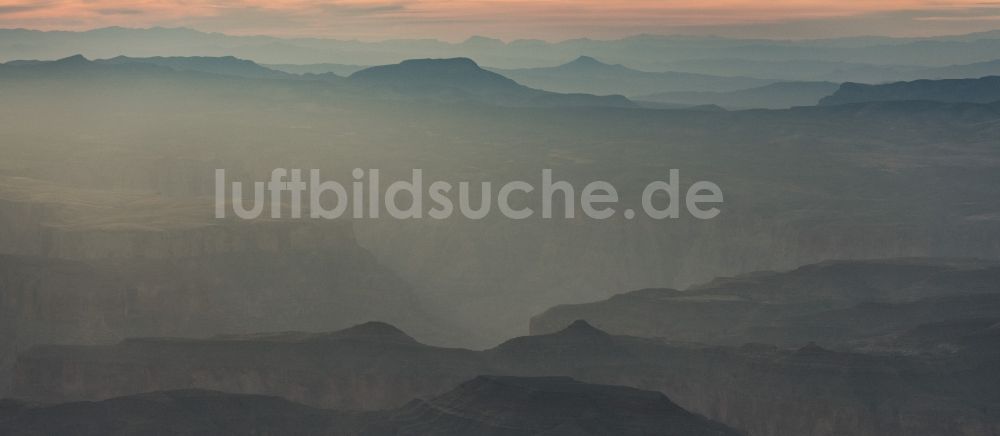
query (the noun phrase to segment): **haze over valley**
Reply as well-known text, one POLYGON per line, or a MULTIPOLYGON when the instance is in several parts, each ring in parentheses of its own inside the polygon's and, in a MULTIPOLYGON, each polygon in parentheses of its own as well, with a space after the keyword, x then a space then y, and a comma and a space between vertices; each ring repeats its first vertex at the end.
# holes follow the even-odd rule
MULTIPOLYGON (((828 37, 811 39, 660 35, 554 40, 472 37, 464 40, 243 36, 179 27, 108 27, 82 31, 0 30, 0 399, 0 435, 271 434, 414 435, 996 435, 1000 429, 1000 142, 1000 30, 941 35, 828 37), (553 197, 558 218, 502 216, 396 219, 379 203, 380 217, 321 219, 287 214, 249 219, 217 215, 218 203, 232 211, 233 198, 216 198, 218 170, 248 189, 281 169, 315 170, 347 187, 376 168, 383 184, 376 191, 421 169, 426 181, 490 183, 493 195, 511 180, 541 186, 544 169, 577 191, 553 197), (652 197, 657 207, 685 201, 684 191, 698 181, 711 181, 725 194, 717 216, 655 219, 642 212, 649 183, 668 180, 677 171, 678 197, 652 197), (608 181, 620 196, 609 219, 594 219, 582 212, 581 189, 594 181, 608 181)), ((517 208, 540 204, 542 188, 511 195, 517 208)), ((275 210, 298 207, 282 196, 275 210)), ((243 191, 241 206, 254 203, 252 193, 243 191)))

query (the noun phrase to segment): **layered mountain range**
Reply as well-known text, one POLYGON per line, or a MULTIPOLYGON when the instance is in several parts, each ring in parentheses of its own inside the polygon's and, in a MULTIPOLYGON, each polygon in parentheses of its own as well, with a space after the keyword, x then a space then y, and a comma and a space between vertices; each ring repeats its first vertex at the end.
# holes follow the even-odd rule
MULTIPOLYGON (((895 435, 918 434, 987 435, 997 430, 996 380, 992 370, 998 362, 996 325, 967 326, 961 345, 942 355, 863 354, 832 351, 813 344, 789 351, 764 344, 729 348, 607 334, 580 320, 553 334, 516 338, 484 352, 440 348, 419 344, 391 326, 371 323, 324 335, 292 333, 247 337, 223 337, 206 340, 135 339, 109 347, 43 346, 23 354, 19 360, 15 391, 20 398, 45 402, 96 400, 148 391, 197 388, 279 396, 321 408, 384 410, 402 407, 417 421, 424 417, 455 432, 486 419, 479 408, 507 410, 506 414, 487 418, 497 426, 502 418, 534 427, 517 413, 535 411, 551 428, 561 416, 585 417, 588 401, 559 413, 560 396, 542 395, 538 406, 531 406, 533 396, 515 393, 522 385, 509 386, 482 381, 464 387, 483 397, 472 399, 465 394, 445 393, 452 386, 477 374, 532 376, 568 375, 587 382, 619 385, 664 392, 684 408, 722 422, 749 434, 778 435, 895 435), (444 394, 427 405, 407 404, 411 398, 428 398, 444 394), (501 407, 507 397, 514 402, 501 407)), ((661 411, 652 414, 666 420, 671 414, 661 411)))
MULTIPOLYGON (((554 332, 582 318, 613 333, 705 343, 736 345, 747 343, 763 343, 799 347, 812 343, 843 350, 866 349, 888 338, 903 336, 932 324, 978 320, 1000 319, 1000 266, 990 262, 958 260, 899 259, 866 261, 832 261, 803 267, 787 272, 761 272, 716 280, 681 291, 670 289, 645 289, 617 295, 607 300, 585 304, 556 306, 533 318, 530 330, 535 334, 554 332)), ((906 352, 921 353, 929 350, 918 348, 906 352)))
MULTIPOLYGON (((0 403, 0 432, 112 434, 177 433, 548 435, 567 434, 732 434, 775 435, 995 435, 997 428, 1000 213, 998 208, 1000 111, 991 77, 875 85, 819 83, 768 75, 651 72, 615 57, 672 52, 661 61, 708 67, 728 53, 755 53, 775 64, 823 70, 851 64, 854 74, 934 68, 988 72, 997 37, 986 34, 942 39, 775 42, 689 41, 647 37, 619 41, 419 43, 344 43, 379 53, 328 61, 381 66, 340 69, 269 67, 237 57, 172 57, 172 50, 107 55, 102 61, 73 56, 53 61, 12 61, 0 70, 0 355, 0 395, 19 399, 0 403), (495 214, 482 220, 298 219, 286 215, 250 220, 214 217, 215 169, 225 169, 229 182, 266 182, 274 168, 314 169, 344 185, 377 168, 385 186, 421 168, 427 180, 503 183, 514 180, 536 181, 544 168, 578 189, 595 180, 612 182, 621 195, 613 217, 509 220, 495 214), (712 180, 726 195, 714 220, 627 218, 624 208, 640 211, 644 186, 667 177, 678 168, 680 185, 712 180), (488 69, 454 52, 475 46, 495 55, 540 49, 547 62, 594 53, 559 67, 488 69), (904 59, 937 65, 873 65, 890 44, 904 59), (371 61, 409 44, 427 52, 418 59, 371 61), (781 110, 684 109, 705 103, 781 110), (712 58, 686 61, 677 56, 711 52, 712 58), (613 94, 650 94, 652 103, 613 94), (950 58, 927 60, 947 46, 950 58)), ((150 31, 177 50, 210 39, 229 54, 260 53, 276 40, 160 29, 150 31)), ((52 53, 94 38, 133 34, 125 28, 83 34, 1 31, 0 45, 42 37, 52 53)), ((331 42, 294 40, 311 52, 331 42)), ((294 62, 276 55, 253 58, 274 63, 294 62)), ((518 206, 539 207, 534 193, 518 206)))
MULTIPOLYGON (((16 397, 42 403, 108 399, 151 391, 203 389, 281 397, 317 408, 380 411, 398 409, 419 417, 441 413, 438 406, 408 404, 411 399, 445 395, 437 400, 457 409, 431 421, 460 432, 469 421, 455 418, 481 403, 447 391, 453 386, 485 373, 527 377, 564 375, 592 383, 620 385, 666 393, 682 407, 751 434, 778 435, 875 435, 940 434, 987 435, 997 430, 997 379, 992 369, 1000 362, 1000 308, 997 304, 996 263, 976 261, 903 259, 891 261, 828 262, 783 273, 764 272, 713 281, 686 291, 646 290, 627 293, 606 302, 554 308, 532 321, 533 336, 517 337, 485 351, 427 346, 387 323, 371 322, 329 333, 294 332, 219 336, 210 339, 136 338, 105 346, 36 346, 18 356, 13 392, 16 397)), ((475 391, 496 399, 494 385, 480 379, 475 391)), ((524 410, 543 410, 517 398, 524 410)))
MULTIPOLYGON (((656 110, 614 106, 621 98, 581 96, 598 105, 581 107, 576 96, 531 90, 464 60, 416 61, 357 72, 354 78, 320 78, 278 73, 279 78, 261 78, 267 68, 235 59, 155 58, 94 61, 78 57, 51 62, 20 62, 0 67, 4 87, 2 187, 1 247, 6 254, 88 261, 184 258, 250 251, 261 254, 327 248, 352 239, 415 292, 446 325, 466 325, 472 334, 427 337, 437 343, 484 347, 525 331, 529 317, 553 305, 600 300, 627 289, 685 286, 720 276, 766 269, 787 269, 828 259, 963 256, 998 259, 995 187, 998 183, 993 143, 998 131, 996 104, 895 101, 806 107, 769 111, 656 110), (318 169, 327 177, 346 182, 354 168, 379 168, 385 181, 409 178, 412 168, 422 168, 427 178, 458 181, 536 180, 543 168, 581 187, 595 179, 613 182, 621 195, 621 208, 642 209, 638 199, 646 183, 665 178, 670 168, 682 169, 682 183, 708 179, 722 187, 726 200, 720 216, 713 221, 626 219, 619 214, 606 221, 575 220, 356 220, 347 229, 343 222, 227 222, 211 217, 215 169, 224 168, 232 181, 265 181, 277 167, 318 169)), ((419 335, 434 330, 387 317, 419 335)))
POLYGON ((10 435, 57 435, 69 432, 80 435, 123 436, 157 433, 213 436, 255 434, 383 436, 426 435, 456 436, 474 434, 498 436, 587 435, 624 435, 714 436, 737 435, 736 431, 684 410, 659 393, 615 386, 586 384, 567 377, 520 378, 516 377, 478 376, 439 396, 412 401, 398 409, 363 413, 313 408, 274 397, 191 390, 155 392, 100 401, 47 406, 14 402, 0 403, 0 431, 10 435))
POLYGON ((479 36, 455 43, 429 39, 373 41, 343 40, 316 38, 282 38, 263 36, 239 36, 202 32, 187 28, 154 28, 142 29, 111 27, 79 32, 0 29, 0 48, 6 59, 54 59, 80 53, 89 57, 108 58, 120 55, 139 57, 162 56, 235 56, 269 64, 305 64, 328 63, 356 65, 376 65, 396 63, 405 59, 469 57, 499 68, 530 68, 563 63, 584 55, 646 71, 673 71, 728 76, 743 76, 789 80, 819 80, 877 82, 918 78, 945 78, 923 70, 957 65, 976 64, 996 60, 1000 32, 994 31, 945 36, 897 38, 877 36, 817 39, 759 39, 654 35, 639 35, 611 40, 580 38, 556 42, 528 39, 507 41, 479 36))
POLYGON ((331 73, 297 75, 267 68, 250 61, 229 57, 216 58, 208 57, 164 57, 132 58, 121 56, 109 59, 90 61, 80 54, 53 61, 13 61, 0 65, 0 72, 11 77, 64 77, 68 75, 124 74, 132 76, 180 73, 210 74, 214 76, 230 76, 248 79, 270 79, 290 81, 308 81, 354 88, 353 92, 363 92, 371 98, 387 97, 412 98, 442 102, 478 102, 507 106, 542 107, 636 107, 633 103, 621 96, 598 96, 582 93, 565 94, 526 87, 500 75, 481 68, 469 58, 408 60, 398 64, 365 68, 344 78, 331 73))

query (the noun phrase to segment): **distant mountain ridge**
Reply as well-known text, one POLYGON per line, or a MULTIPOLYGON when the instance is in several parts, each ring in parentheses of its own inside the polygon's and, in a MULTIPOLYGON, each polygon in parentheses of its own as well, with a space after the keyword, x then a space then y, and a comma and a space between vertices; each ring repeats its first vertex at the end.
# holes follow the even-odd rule
POLYGON ((372 67, 354 73, 348 78, 352 83, 387 88, 406 95, 439 99, 472 100, 509 106, 577 106, 636 107, 636 105, 621 95, 600 96, 581 93, 560 93, 531 88, 502 75, 482 68, 473 60, 466 58, 446 59, 413 59, 397 64, 372 67))
POLYGON ((726 92, 675 92, 661 93, 635 97, 636 101, 696 105, 716 105, 729 109, 747 109, 751 108, 782 109, 798 106, 812 106, 818 104, 821 99, 834 93, 841 85, 831 82, 778 82, 760 87, 726 92))
MULTIPOLYGON (((675 62, 696 59, 751 59, 769 62, 789 60, 818 60, 879 66, 889 62, 900 65, 934 67, 994 60, 1000 47, 1000 32, 983 32, 964 35, 908 38, 866 37, 776 41, 766 39, 655 35, 637 35, 614 40, 572 39, 558 42, 524 39, 506 42, 487 37, 473 37, 458 44, 429 39, 370 42, 314 38, 283 38, 263 36, 239 36, 202 32, 188 28, 155 28, 138 29, 111 27, 78 32, 17 29, 0 29, 0 52, 8 59, 55 59, 78 53, 94 58, 108 58, 120 55, 136 57, 163 56, 234 56, 268 64, 337 63, 359 65, 375 65, 393 63, 410 58, 436 58, 471 57, 484 64, 501 68, 527 68, 551 63, 553 59, 568 59, 585 54, 613 63, 619 63, 647 71, 663 71, 675 62)), ((782 77, 783 80, 831 80, 830 77, 782 77)), ((738 75, 754 75, 743 69, 728 69, 727 73, 738 75)))
POLYGON ((265 68, 251 61, 228 56, 222 57, 161 57, 139 58, 120 56, 108 59, 88 59, 82 55, 76 55, 50 61, 26 60, 11 61, 0 65, 0 73, 17 74, 33 74, 120 73, 138 75, 146 74, 154 77, 172 73, 238 77, 248 79, 300 80, 301 76, 265 68))
POLYGON ((428 399, 416 399, 398 409, 373 412, 350 412, 315 408, 272 396, 237 394, 206 390, 167 390, 114 398, 96 402, 79 402, 48 406, 9 401, 0 403, 0 431, 5 435, 61 436, 67 434, 82 436, 146 436, 151 434, 196 436, 245 435, 354 436, 465 436, 473 434, 487 436, 550 436, 554 435, 595 436, 611 435, 630 436, 664 435, 677 436, 735 436, 739 433, 723 425, 682 409, 661 393, 625 387, 583 383, 568 377, 479 376, 458 385, 450 391, 428 399))
POLYGON ((623 293, 599 302, 555 306, 532 319, 531 332, 536 335, 556 332, 583 319, 615 334, 666 338, 671 340, 729 345, 748 343, 767 343, 782 346, 801 346, 811 341, 840 349, 849 349, 883 335, 901 334, 922 324, 969 318, 1000 318, 1000 291, 994 284, 1000 276, 1000 265, 992 262, 963 260, 898 259, 863 261, 832 261, 809 265, 787 272, 760 272, 729 278, 720 278, 684 291, 669 289, 647 289, 623 293))
POLYGON ((608 64, 589 56, 581 56, 572 61, 552 67, 517 69, 492 69, 495 71, 528 86, 560 92, 583 92, 601 94, 620 94, 631 96, 677 91, 729 91, 765 85, 775 81, 771 80, 743 77, 716 76, 692 73, 666 72, 650 72, 635 70, 619 64, 608 64))
POLYGON ((316 64, 264 64, 265 67, 293 74, 299 74, 303 75, 312 74, 322 74, 331 73, 345 77, 370 66, 338 64, 334 63, 318 63, 316 64))
POLYGON ((950 103, 991 103, 1000 101, 1000 76, 990 76, 977 79, 958 79, 922 80, 875 85, 871 85, 855 83, 845 83, 832 95, 821 100, 820 105, 832 105, 884 101, 932 101, 950 103))
POLYGON ((946 79, 979 78, 1000 75, 1000 59, 989 61, 939 67, 925 70, 918 72, 922 79, 946 79))
POLYGON ((270 69, 251 61, 230 57, 168 57, 134 58, 121 56, 104 60, 89 60, 80 54, 53 61, 13 61, 0 65, 0 74, 4 73, 32 77, 38 74, 123 73, 135 75, 149 74, 191 73, 238 77, 244 79, 261 79, 295 81, 331 82, 352 86, 377 98, 396 98, 419 99, 440 102, 475 102, 493 105, 533 107, 601 107, 632 108, 639 107, 623 96, 617 95, 600 96, 580 93, 569 94, 559 93, 527 87, 499 74, 485 70, 469 58, 439 59, 412 59, 398 64, 369 67, 356 72, 345 79, 332 73, 299 75, 270 69))
MULTIPOLYGON (((74 401, 105 398, 159 390, 199 388, 282 397, 313 407, 371 411, 391 434, 462 436, 469 435, 725 435, 733 432, 690 412, 700 413, 753 435, 777 436, 823 434, 828 427, 850 429, 843 434, 870 436, 906 436, 916 434, 987 436, 998 420, 988 410, 995 405, 998 326, 996 317, 954 326, 945 341, 953 341, 935 355, 913 354, 873 355, 835 351, 813 343, 789 350, 761 343, 722 347, 609 334, 579 320, 554 333, 519 337, 490 350, 475 351, 382 340, 382 336, 363 338, 327 334, 331 341, 277 342, 270 340, 229 341, 207 340, 124 342, 111 346, 38 346, 21 355, 17 395, 32 401, 74 401)), ((941 342, 918 328, 896 338, 888 337, 869 346, 897 347, 908 342, 941 342)), ((6 417, 16 423, 24 414, 25 404, 0 404, 0 429, 6 417)), ((57 414, 42 422, 56 422, 57 414)))
POLYGON ((247 78, 282 79, 288 79, 296 76, 288 73, 267 68, 249 60, 241 59, 232 56, 216 57, 204 57, 200 56, 188 57, 158 57, 138 58, 123 56, 119 56, 109 59, 97 60, 93 62, 113 65, 126 64, 145 64, 166 67, 178 71, 192 71, 235 76, 247 78))

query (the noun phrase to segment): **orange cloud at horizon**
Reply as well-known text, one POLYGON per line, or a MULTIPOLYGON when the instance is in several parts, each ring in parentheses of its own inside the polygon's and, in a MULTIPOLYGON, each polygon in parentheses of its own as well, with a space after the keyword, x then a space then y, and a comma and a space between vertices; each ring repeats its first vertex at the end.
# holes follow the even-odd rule
MULTIPOLYGON (((657 33, 678 32, 693 28, 721 29, 787 23, 898 14, 913 22, 990 22, 1000 16, 1000 3, 980 0, 778 0, 762 1, 740 0, 630 0, 624 1, 578 0, 207 0, 0 0, 0 27, 21 27, 48 30, 80 30, 110 26, 138 27, 161 26, 176 27, 183 26, 234 34, 266 34, 286 36, 318 36, 381 39, 397 37, 440 37, 452 39, 478 34, 515 38, 520 37, 563 38, 581 36, 621 36, 645 32, 657 33)), ((870 23, 870 34, 891 34, 908 33, 906 28, 893 29, 870 23)), ((910 33, 918 34, 923 30, 914 26, 910 33)))

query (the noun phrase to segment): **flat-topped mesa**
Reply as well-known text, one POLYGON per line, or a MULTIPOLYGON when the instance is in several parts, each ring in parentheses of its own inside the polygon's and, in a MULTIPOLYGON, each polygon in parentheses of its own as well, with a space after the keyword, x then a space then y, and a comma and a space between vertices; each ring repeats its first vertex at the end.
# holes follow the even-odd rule
POLYGON ((445 70, 450 70, 458 72, 469 71, 482 71, 478 64, 470 58, 462 57, 454 58, 432 59, 411 59, 402 61, 399 66, 409 69, 425 69, 437 72, 445 70))
POLYGON ((476 102, 503 106, 538 107, 638 107, 622 95, 596 95, 583 93, 563 94, 525 86, 503 75, 482 68, 469 58, 451 58, 447 59, 411 59, 397 64, 376 66, 357 71, 348 78, 349 82, 380 92, 391 91, 397 96, 415 97, 424 100, 476 102))
POLYGON ((470 92, 482 93, 501 90, 513 92, 522 90, 519 84, 499 74, 482 69, 479 65, 469 58, 450 58, 448 59, 416 59, 406 60, 398 64, 371 67, 354 73, 348 78, 353 82, 376 85, 393 86, 400 90, 416 90, 420 87, 436 87, 460 89, 470 92))

